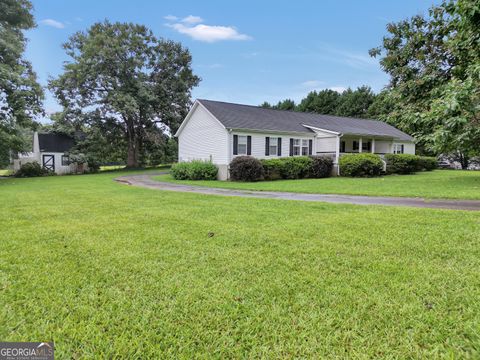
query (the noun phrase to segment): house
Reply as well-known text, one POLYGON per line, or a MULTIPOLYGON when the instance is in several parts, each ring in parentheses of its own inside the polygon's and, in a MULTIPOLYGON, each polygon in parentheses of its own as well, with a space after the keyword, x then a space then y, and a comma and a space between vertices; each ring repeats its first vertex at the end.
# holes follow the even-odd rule
POLYGON ((190 161, 195 159, 210 160, 219 167, 219 179, 228 179, 228 165, 235 156, 250 155, 260 159, 308 155, 319 155, 330 156, 334 161, 334 172, 339 174, 338 161, 344 153, 357 153, 366 152, 378 154, 398 153, 415 154, 415 140, 407 134, 384 122, 378 121, 290 111, 285 111, 231 103, 207 100, 196 100, 175 135, 179 143, 179 161, 190 161))
POLYGON ((44 168, 54 172, 57 174, 66 174, 80 172, 84 172, 86 169, 86 164, 78 164, 70 162, 69 153, 75 144, 74 138, 63 134, 53 133, 41 133, 35 132, 33 136, 33 151, 31 152, 18 154, 17 159, 14 159, 13 164, 13 170, 16 171, 24 164, 28 162, 37 162, 44 168))

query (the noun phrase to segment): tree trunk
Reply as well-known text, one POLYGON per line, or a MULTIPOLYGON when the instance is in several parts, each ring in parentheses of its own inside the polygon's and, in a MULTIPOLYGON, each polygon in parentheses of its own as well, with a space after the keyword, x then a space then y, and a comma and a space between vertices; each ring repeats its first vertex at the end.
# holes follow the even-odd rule
POLYGON ((462 155, 461 158, 461 166, 463 170, 467 170, 469 165, 469 160, 468 156, 462 155))
POLYGON ((133 121, 130 120, 127 124, 127 138, 128 142, 127 163, 127 168, 139 168, 139 158, 138 143, 133 121))

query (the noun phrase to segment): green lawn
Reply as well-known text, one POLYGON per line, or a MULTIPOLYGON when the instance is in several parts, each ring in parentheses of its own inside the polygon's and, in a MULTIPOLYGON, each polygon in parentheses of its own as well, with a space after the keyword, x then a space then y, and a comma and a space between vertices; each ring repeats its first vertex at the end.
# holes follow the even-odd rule
POLYGON ((479 358, 480 351, 480 214, 476 212, 332 204, 213 196, 157 191, 114 183, 111 179, 121 173, 92 175, 0 180, 0 340, 5 341, 35 341, 54 340, 57 358, 357 358, 479 358))
POLYGON ((162 175, 154 178, 161 181, 175 182, 185 184, 214 187, 250 190, 310 193, 342 194, 357 195, 380 196, 418 197, 433 198, 458 199, 480 199, 480 171, 465 171, 437 170, 430 172, 424 172, 411 175, 392 175, 376 178, 351 178, 335 177, 323 179, 312 179, 265 181, 251 183, 226 181, 176 181, 169 175, 162 175))
MULTIPOLYGON (((100 172, 105 172, 118 171, 125 170, 125 165, 106 165, 104 166, 100 166, 100 172)), ((172 166, 169 164, 163 164, 145 168, 148 170, 163 170, 168 169, 172 166)))

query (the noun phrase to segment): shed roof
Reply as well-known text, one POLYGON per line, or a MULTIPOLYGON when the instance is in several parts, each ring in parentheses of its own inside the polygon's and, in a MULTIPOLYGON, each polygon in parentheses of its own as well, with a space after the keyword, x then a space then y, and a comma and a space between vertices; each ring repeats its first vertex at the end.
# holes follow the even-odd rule
POLYGON ((66 152, 70 150, 75 144, 75 140, 71 137, 63 134, 53 133, 39 133, 38 136, 39 143, 39 147, 41 152, 66 152))

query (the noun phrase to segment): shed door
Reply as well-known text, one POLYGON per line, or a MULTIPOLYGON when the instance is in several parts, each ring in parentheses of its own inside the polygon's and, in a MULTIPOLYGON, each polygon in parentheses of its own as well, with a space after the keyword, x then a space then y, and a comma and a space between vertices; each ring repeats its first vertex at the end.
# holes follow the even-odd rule
POLYGON ((47 170, 54 171, 55 171, 55 160, 54 155, 43 155, 42 160, 43 164, 43 168, 47 170))

